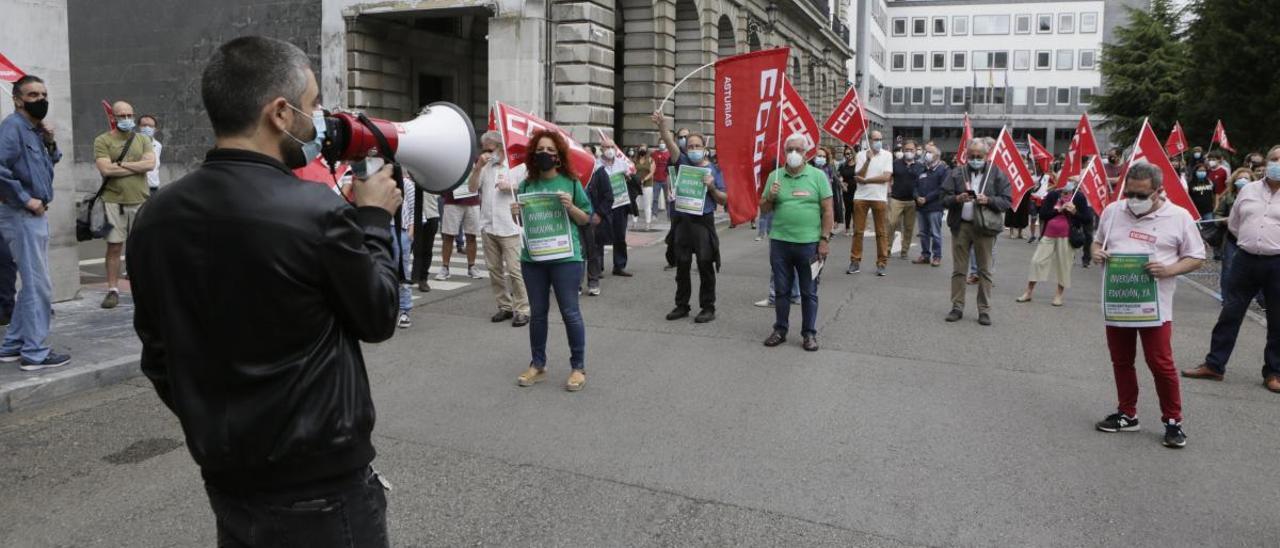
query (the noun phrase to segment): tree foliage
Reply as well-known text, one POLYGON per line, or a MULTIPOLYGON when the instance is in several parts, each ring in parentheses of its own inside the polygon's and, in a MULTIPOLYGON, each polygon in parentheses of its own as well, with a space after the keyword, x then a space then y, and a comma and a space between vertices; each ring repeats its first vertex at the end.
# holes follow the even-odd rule
POLYGON ((1093 110, 1108 117, 1102 126, 1112 131, 1111 142, 1126 143, 1135 139, 1144 119, 1149 118, 1154 128, 1170 129, 1179 118, 1185 98, 1184 87, 1190 70, 1188 48, 1177 36, 1177 17, 1167 0, 1154 0, 1150 11, 1128 8, 1130 19, 1128 24, 1115 29, 1116 43, 1104 45, 1101 69, 1106 93, 1095 100, 1093 110))

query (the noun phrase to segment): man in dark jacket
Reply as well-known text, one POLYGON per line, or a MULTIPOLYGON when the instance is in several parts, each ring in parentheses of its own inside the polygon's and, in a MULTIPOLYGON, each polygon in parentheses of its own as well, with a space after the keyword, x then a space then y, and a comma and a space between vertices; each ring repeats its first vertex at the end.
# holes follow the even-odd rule
POLYGON ((581 237, 586 255, 587 295, 596 296, 601 295, 600 282, 603 275, 604 263, 604 246, 612 243, 612 215, 625 215, 625 211, 613 211, 614 196, 608 171, 604 166, 599 166, 593 171, 585 190, 591 202, 593 212, 587 225, 579 227, 581 237))
POLYGON ((948 209, 947 221, 953 237, 952 309, 946 318, 949 323, 962 319, 965 302, 966 278, 970 253, 974 254, 978 268, 979 282, 977 301, 980 325, 991 326, 990 305, 992 252, 996 237, 1003 231, 1003 213, 1011 208, 1011 185, 1003 173, 993 168, 987 160, 989 147, 983 139, 974 139, 969 143, 967 164, 954 169, 943 188, 942 205, 948 209))
POLYGON ((202 98, 217 140, 202 166, 149 200, 132 231, 127 259, 136 305, 135 328, 143 346, 140 366, 165 404, 179 417, 191 455, 201 469, 217 524, 219 546, 386 546, 384 481, 372 470, 374 409, 359 343, 390 339, 396 327, 398 277, 392 255, 389 225, 403 198, 387 168, 354 183, 354 208, 327 187, 300 181, 289 170, 305 165, 318 149, 318 87, 306 54, 289 43, 261 37, 242 37, 221 45, 202 74, 202 98))
POLYGON ((941 227, 943 215, 942 191, 951 171, 941 159, 940 151, 935 145, 931 144, 925 146, 924 171, 919 177, 919 182, 915 188, 914 196, 920 235, 921 255, 911 262, 915 264, 930 264, 934 267, 941 267, 942 249, 942 238, 941 227))

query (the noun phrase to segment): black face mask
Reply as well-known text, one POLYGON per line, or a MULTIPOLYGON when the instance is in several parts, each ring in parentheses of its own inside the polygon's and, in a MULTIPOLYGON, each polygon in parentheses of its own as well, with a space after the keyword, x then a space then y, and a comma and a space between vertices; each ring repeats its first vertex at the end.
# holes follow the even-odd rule
POLYGON ((22 101, 24 110, 33 118, 37 120, 42 120, 47 116, 49 105, 47 99, 41 99, 33 102, 22 101))
POLYGON ((540 172, 546 172, 558 166, 559 160, 557 156, 546 152, 538 152, 533 155, 532 160, 535 167, 537 167, 540 172))

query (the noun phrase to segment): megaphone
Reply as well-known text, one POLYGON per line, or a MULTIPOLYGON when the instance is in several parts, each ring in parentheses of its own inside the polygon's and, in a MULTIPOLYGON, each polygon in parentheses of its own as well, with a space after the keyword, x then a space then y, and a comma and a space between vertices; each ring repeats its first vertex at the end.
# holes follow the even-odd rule
POLYGON ((446 102, 437 102, 424 107, 416 119, 400 123, 368 117, 357 113, 337 112, 326 115, 326 128, 321 154, 331 166, 340 161, 353 162, 367 161, 367 172, 376 171, 384 160, 393 160, 404 168, 420 188, 430 193, 439 194, 452 190, 467 180, 477 153, 477 145, 473 126, 468 116, 456 105, 446 102))

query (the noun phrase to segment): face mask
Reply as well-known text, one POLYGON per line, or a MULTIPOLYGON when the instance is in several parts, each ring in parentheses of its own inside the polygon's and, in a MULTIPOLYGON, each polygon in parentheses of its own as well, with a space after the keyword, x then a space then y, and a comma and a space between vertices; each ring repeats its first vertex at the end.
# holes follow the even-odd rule
POLYGON ((547 152, 538 152, 533 155, 532 159, 535 166, 541 172, 546 172, 556 167, 559 162, 558 156, 547 152))
POLYGON ((1078 183, 1074 182, 1068 182, 1064 187, 1065 193, 1073 193, 1076 189, 1078 187, 1078 183))
POLYGON ((794 169, 802 166, 804 161, 802 154, 796 151, 792 151, 787 153, 786 160, 788 166, 794 169))
POLYGON ((1280 162, 1272 161, 1273 162, 1268 162, 1265 173, 1267 178, 1273 181, 1280 181, 1280 162))
POLYGON ((135 121, 132 119, 118 119, 116 123, 117 129, 121 132, 128 132, 132 131, 135 127, 135 121))
POLYGON ((488 158, 487 162, 491 165, 496 165, 500 162, 500 158, 496 152, 491 152, 488 158))
POLYGON ((665 143, 661 143, 658 147, 660 151, 666 151, 667 149, 665 143))
POLYGON ((895 159, 902 159, 904 158, 904 154, 901 152, 896 152, 894 153, 895 159))
POLYGON ((1207 172, 1201 171, 1197 171, 1196 174, 1197 179, 1206 179, 1207 177, 1207 172))
MULTIPOLYGON (((319 155, 322 147, 325 124, 323 111, 316 111, 311 115, 314 133, 313 137, 305 141, 286 131, 285 134, 299 145, 299 149, 287 148, 283 150, 286 165, 292 169, 296 169, 305 166, 319 155)), ((291 105, 287 105, 298 113, 307 114, 291 105)))
POLYGON ((1241 178, 1236 180, 1235 185, 1237 189, 1243 188, 1249 181, 1250 183, 1249 179, 1245 178, 1241 178))
POLYGON ((907 160, 914 160, 916 156, 915 152, 906 152, 903 157, 907 160))
POLYGON ((685 148, 687 144, 687 138, 685 137, 680 137, 677 139, 677 143, 680 148, 685 148))
POLYGON ((156 130, 154 127, 148 127, 143 127, 139 128, 138 132, 143 135, 149 137, 154 137, 156 130))
POLYGON ((1137 216, 1141 216, 1150 212, 1154 204, 1153 200, 1149 197, 1145 199, 1130 198, 1126 200, 1128 207, 1133 214, 1137 216))
POLYGON ((29 102, 23 101, 23 109, 33 118, 37 120, 43 120, 46 116, 48 112, 49 104, 46 99, 41 99, 41 100, 29 102))
POLYGON ((646 149, 641 149, 639 152, 639 156, 645 156, 648 154, 648 150, 646 149))
POLYGON ((934 162, 935 158, 933 153, 929 152, 926 152, 924 157, 925 161, 930 163, 934 162))
POLYGON ((985 165, 985 159, 970 159, 968 162, 969 167, 975 171, 983 169, 985 165))
POLYGON ((688 151, 687 155, 692 162, 698 163, 704 160, 705 156, 705 152, 701 150, 694 150, 692 151, 688 151))
POLYGON ((827 161, 825 157, 816 157, 814 160, 814 165, 818 167, 823 167, 826 165, 827 161))
POLYGON ((1195 159, 1199 159, 1202 157, 1202 153, 1198 152, 1196 152, 1192 154, 1195 159))
POLYGON ((1208 160, 1208 165, 1212 170, 1212 168, 1216 168, 1218 166, 1218 162, 1215 160, 1210 160, 1209 162, 1208 160))
POLYGON ((883 147, 883 142, 881 141, 873 141, 871 144, 873 149, 877 152, 881 151, 883 147))
POLYGON ((607 148, 603 150, 603 157, 607 160, 611 161, 615 159, 616 155, 616 150, 612 148, 607 148))

